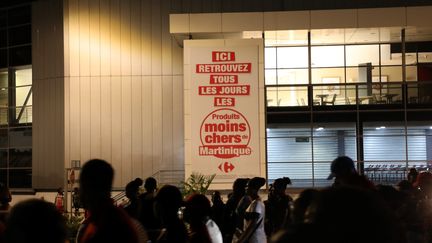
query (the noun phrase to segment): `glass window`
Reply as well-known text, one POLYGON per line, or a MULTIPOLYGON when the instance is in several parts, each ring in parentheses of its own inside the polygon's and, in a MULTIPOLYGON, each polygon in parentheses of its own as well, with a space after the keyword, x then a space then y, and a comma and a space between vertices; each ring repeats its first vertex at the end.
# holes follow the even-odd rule
POLYGON ((11 129, 9 133, 10 138, 10 147, 31 147, 32 143, 32 128, 30 127, 26 127, 28 128, 17 128, 11 129))
POLYGON ((8 142, 8 130, 6 129, 0 129, 0 148, 7 148, 9 143, 8 142))
POLYGON ((311 49, 311 53, 312 67, 343 67, 344 65, 344 46, 312 46, 311 49))
POLYGON ((372 63, 372 65, 379 65, 379 45, 347 45, 346 48, 346 65, 349 66, 358 66, 365 63, 372 63))
POLYGON ((0 149, 0 170, 1 168, 5 168, 9 167, 7 166, 8 162, 7 164, 8 158, 8 150, 6 149, 0 149))
POLYGON ((9 152, 9 167, 13 168, 20 167, 31 167, 32 165, 32 149, 30 148, 19 148, 14 149, 10 149, 9 152))
POLYGON ((418 61, 421 63, 431 63, 432 61, 432 52, 419 52, 418 55, 418 61))
POLYGON ((418 80, 417 73, 417 66, 406 66, 406 81, 416 81, 418 80))
POLYGON ((278 88, 278 106, 307 106, 307 87, 304 87, 292 86, 290 87, 282 87, 278 88))
POLYGON ((15 78, 16 86, 32 85, 32 69, 21 69, 15 71, 15 78))
POLYGON ((287 84, 308 84, 309 77, 308 76, 308 70, 306 69, 278 69, 277 72, 278 77, 277 77, 279 86, 280 85, 287 84))
POLYGON ((9 49, 9 65, 12 66, 30 65, 31 63, 31 45, 26 45, 28 46, 22 46, 14 47, 9 49))
POLYGON ((32 170, 30 169, 10 169, 9 172, 9 187, 14 188, 31 188, 32 182, 32 170))
POLYGON ((8 63, 8 61, 7 50, 5 49, 1 50, 3 49, 0 49, 0 68, 4 68, 7 67, 8 63))
POLYGON ((289 30, 287 31, 265 31, 265 46, 292 46, 307 45, 308 43, 308 30, 289 30))
POLYGON ((8 33, 9 34, 8 36, 9 46, 21 45, 26 44, 31 44, 31 26, 29 25, 24 25, 26 26, 22 26, 11 28, 9 28, 8 33))
POLYGON ((381 74, 387 76, 389 82, 402 82, 402 66, 384 66, 382 67, 381 68, 381 74))
POLYGON ((272 68, 276 68, 276 48, 274 47, 270 48, 265 48, 265 69, 272 68))
POLYGON ((268 85, 275 85, 277 84, 277 80, 276 69, 265 69, 265 84, 268 85))
POLYGON ((332 83, 336 84, 343 83, 345 82, 344 78, 345 74, 344 68, 313 68, 312 71, 312 83, 318 84, 325 83, 332 83))
POLYGON ((277 62, 278 68, 307 68, 308 66, 308 48, 306 47, 278 47, 277 50, 277 62))
POLYGON ((8 108, 0 108, 0 125, 7 125, 8 123, 8 108))
POLYGON ((8 170, 4 169, 1 169, 0 167, 0 183, 2 183, 6 185, 7 185, 8 178, 7 174, 8 170))
POLYGON ((8 47, 7 46, 7 33, 5 29, 0 29, 0 48, 8 47))

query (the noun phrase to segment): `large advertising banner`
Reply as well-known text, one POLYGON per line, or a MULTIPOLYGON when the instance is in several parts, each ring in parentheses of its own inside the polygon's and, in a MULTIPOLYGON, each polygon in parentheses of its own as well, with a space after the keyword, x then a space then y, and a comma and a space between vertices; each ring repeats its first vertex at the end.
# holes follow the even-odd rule
POLYGON ((190 171, 200 173, 205 175, 216 174, 214 183, 232 183, 235 178, 260 176, 259 104, 259 93, 258 65, 259 45, 241 46, 190 47, 188 69, 184 72, 189 72, 188 79, 184 82, 189 82, 190 104, 190 127, 191 131, 190 144, 190 171))

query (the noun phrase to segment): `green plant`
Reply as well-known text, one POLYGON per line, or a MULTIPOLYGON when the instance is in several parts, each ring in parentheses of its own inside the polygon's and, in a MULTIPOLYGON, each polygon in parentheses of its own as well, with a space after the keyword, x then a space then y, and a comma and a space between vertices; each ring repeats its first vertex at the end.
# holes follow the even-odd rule
POLYGON ((181 181, 183 197, 184 196, 185 197, 194 193, 205 194, 216 175, 216 174, 209 175, 205 175, 195 172, 193 172, 187 179, 186 181, 182 182, 181 181))
POLYGON ((65 219, 66 227, 68 233, 68 237, 71 238, 75 238, 76 235, 79 228, 84 220, 84 215, 82 214, 75 215, 75 214, 68 213, 64 213, 63 215, 65 219))

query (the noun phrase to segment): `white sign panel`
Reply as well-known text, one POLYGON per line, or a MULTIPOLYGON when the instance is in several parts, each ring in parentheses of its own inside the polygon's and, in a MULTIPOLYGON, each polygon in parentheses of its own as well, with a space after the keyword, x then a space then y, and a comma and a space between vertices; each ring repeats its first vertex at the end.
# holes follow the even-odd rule
POLYGON ((260 176, 259 103, 258 57, 259 51, 259 46, 237 46, 229 47, 225 46, 215 47, 190 47, 188 69, 184 72, 189 72, 188 79, 184 82, 189 82, 190 90, 190 114, 191 144, 190 148, 191 158, 191 171, 207 175, 216 174, 215 183, 231 183, 235 178, 260 176))

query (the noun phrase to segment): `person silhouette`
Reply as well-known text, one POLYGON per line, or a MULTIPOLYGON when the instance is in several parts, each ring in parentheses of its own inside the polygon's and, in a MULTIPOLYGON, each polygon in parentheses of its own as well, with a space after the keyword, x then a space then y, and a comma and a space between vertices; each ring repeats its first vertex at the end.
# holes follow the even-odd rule
POLYGON ((155 241, 159 233, 158 228, 159 230, 160 224, 155 216, 154 209, 154 203, 156 192, 157 187, 157 183, 156 179, 152 177, 147 177, 144 183, 145 192, 138 196, 140 209, 138 218, 140 222, 146 229, 148 233, 150 239, 153 243, 155 241))
POLYGON ((130 216, 122 209, 115 206, 111 198, 112 183, 114 176, 114 170, 108 162, 98 159, 92 159, 85 163, 80 174, 80 197, 84 207, 88 212, 88 216, 84 222, 77 237, 77 242, 83 243, 104 242, 115 242, 134 243, 143 241, 141 231, 130 216))
POLYGON ((210 202, 205 195, 199 194, 193 194, 187 198, 186 202, 186 206, 184 212, 184 219, 188 222, 190 226, 189 243, 223 243, 222 235, 217 224, 210 218, 211 210, 210 202))
POLYGON ((266 232, 269 237, 281 229, 285 226, 291 224, 291 207, 293 200, 290 196, 286 194, 286 188, 288 184, 291 184, 291 180, 287 177, 283 177, 275 180, 272 185, 270 192, 268 196, 268 200, 264 201, 266 213, 265 218, 265 228, 266 232))
POLYGON ((125 188, 126 197, 129 199, 129 203, 124 207, 125 211, 132 217, 136 219, 140 218, 139 217, 139 214, 141 210, 141 205, 138 198, 139 194, 139 188, 142 184, 143 183, 142 179, 138 178, 136 178, 136 179, 128 183, 125 188))
POLYGON ((339 156, 332 161, 330 168, 331 172, 327 179, 330 180, 334 178, 333 186, 347 186, 358 187, 366 189, 375 190, 375 185, 363 175, 358 174, 357 169, 356 171, 354 161, 350 157, 346 156, 339 156))
POLYGON ((65 220, 61 213, 57 209, 54 204, 38 199, 30 199, 20 202, 14 206, 13 206, 8 217, 6 230, 5 231, 5 242, 12 243, 44 242, 57 243, 62 243, 66 242, 66 229, 65 220))
POLYGON ((266 180, 261 177, 254 177, 248 182, 247 187, 246 194, 251 200, 250 204, 246 210, 244 217, 245 221, 244 230, 237 242, 241 243, 245 242, 254 243, 266 243, 267 241, 265 232, 264 228, 265 214, 265 207, 258 194, 260 188, 265 185, 266 180))
POLYGON ((155 197, 155 214, 161 223, 162 228, 156 242, 165 243, 169 243, 173 242, 180 243, 184 243, 188 242, 187 230, 182 220, 178 217, 178 213, 180 208, 183 204, 183 199, 180 191, 177 187, 170 185, 165 185, 158 191, 155 197))

